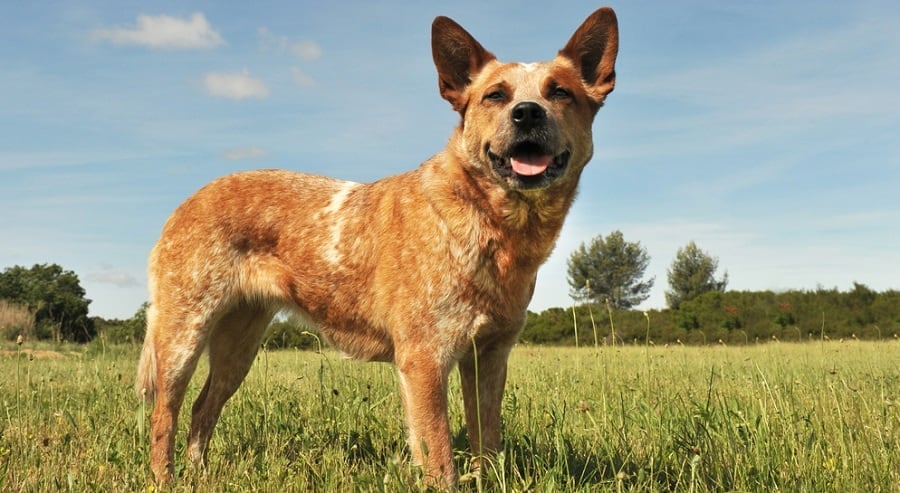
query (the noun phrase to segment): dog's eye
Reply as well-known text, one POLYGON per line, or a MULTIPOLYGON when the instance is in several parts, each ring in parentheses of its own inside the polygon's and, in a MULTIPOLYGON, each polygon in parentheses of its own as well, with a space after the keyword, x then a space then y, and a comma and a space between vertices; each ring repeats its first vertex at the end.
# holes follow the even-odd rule
POLYGON ((550 92, 550 98, 554 99, 563 100, 572 99, 572 93, 566 89, 559 87, 553 87, 550 92))
POLYGON ((504 92, 499 90, 495 90, 486 94, 482 99, 486 101, 497 102, 501 102, 505 101, 506 97, 504 92))

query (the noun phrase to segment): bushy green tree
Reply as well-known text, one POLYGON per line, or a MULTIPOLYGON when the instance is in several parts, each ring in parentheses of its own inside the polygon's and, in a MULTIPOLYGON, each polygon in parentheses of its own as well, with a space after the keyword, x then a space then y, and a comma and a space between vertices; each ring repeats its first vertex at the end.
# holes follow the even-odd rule
POLYGON ((705 293, 715 291, 724 292, 728 281, 727 271, 721 278, 716 279, 716 271, 718 267, 718 259, 699 248, 693 240, 684 247, 678 250, 674 260, 668 272, 668 279, 670 290, 665 293, 667 303, 670 308, 677 309, 683 303, 693 299, 705 293))
POLYGON ((32 267, 15 266, 5 269, 0 275, 0 298, 23 304, 34 312, 37 336, 41 338, 52 338, 76 342, 86 342, 92 339, 96 334, 94 323, 88 316, 88 306, 92 300, 85 298, 86 291, 80 286, 79 278, 74 272, 65 270, 57 264, 36 264, 32 267))
POLYGON ((570 294, 574 299, 582 301, 601 302, 608 300, 613 307, 620 309, 627 309, 639 304, 648 298, 655 279, 641 280, 650 261, 649 255, 639 242, 626 242, 621 231, 615 230, 605 237, 598 235, 587 246, 583 243, 572 253, 568 261, 568 281, 571 288, 570 294))
POLYGON ((93 318, 99 336, 104 338, 106 342, 114 344, 121 344, 128 343, 135 344, 139 343, 143 340, 146 333, 147 325, 146 312, 149 306, 149 302, 144 302, 138 309, 132 317, 126 320, 112 319, 105 319, 98 317, 93 318))
POLYGON ((861 326, 875 322, 871 307, 877 297, 877 293, 864 284, 853 281, 853 290, 848 293, 846 303, 848 309, 854 314, 853 321, 857 324, 861 326))

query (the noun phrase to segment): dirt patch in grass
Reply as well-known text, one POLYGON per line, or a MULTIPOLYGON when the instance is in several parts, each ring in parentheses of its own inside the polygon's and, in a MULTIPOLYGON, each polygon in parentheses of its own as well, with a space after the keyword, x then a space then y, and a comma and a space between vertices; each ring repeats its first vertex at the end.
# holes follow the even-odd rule
POLYGON ((0 357, 14 357, 18 354, 30 359, 45 360, 59 360, 68 359, 69 356, 60 352, 51 350, 36 350, 24 349, 19 351, 0 350, 0 357))

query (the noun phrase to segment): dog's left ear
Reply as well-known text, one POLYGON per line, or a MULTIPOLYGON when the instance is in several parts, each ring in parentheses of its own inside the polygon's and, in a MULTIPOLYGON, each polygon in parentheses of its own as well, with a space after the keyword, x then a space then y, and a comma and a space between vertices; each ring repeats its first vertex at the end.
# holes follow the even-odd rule
POLYGON ((607 6, 592 13, 576 31, 559 54, 571 60, 587 85, 591 97, 599 106, 607 95, 614 90, 616 77, 615 70, 615 64, 618 48, 618 32, 617 19, 613 10, 607 6))
POLYGON ((466 103, 464 93, 467 86, 484 65, 495 59, 494 55, 482 47, 480 43, 451 18, 441 16, 434 19, 432 27, 432 50, 434 62, 438 72, 440 93, 443 98, 450 102, 455 111, 461 112, 465 109, 466 103))

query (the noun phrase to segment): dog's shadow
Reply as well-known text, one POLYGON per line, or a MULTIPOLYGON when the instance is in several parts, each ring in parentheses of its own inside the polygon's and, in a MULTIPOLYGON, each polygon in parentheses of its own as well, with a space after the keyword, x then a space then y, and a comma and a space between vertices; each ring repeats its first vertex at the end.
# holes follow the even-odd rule
MULTIPOLYGON (((567 438, 560 438, 557 443, 544 443, 522 434, 505 436, 502 454, 490 458, 489 463, 482 467, 482 487, 493 488, 509 481, 520 482, 527 488, 539 485, 584 488, 605 484, 615 483, 617 472, 630 467, 619 454, 609 457, 590 451, 567 438)), ((385 477, 393 477, 397 482, 409 484, 416 480, 417 474, 411 471, 407 442, 402 436, 385 443, 383 434, 361 429, 340 440, 348 465, 367 464, 382 464, 386 466, 385 477)), ((462 490, 467 490, 466 474, 471 472, 472 456, 469 452, 470 443, 465 429, 461 428, 451 437, 457 469, 462 480, 460 486, 462 490)))
MULTIPOLYGON (((491 490, 511 482, 527 489, 550 486, 586 488, 615 484, 620 471, 633 469, 635 465, 628 462, 627 454, 599 450, 566 437, 556 437, 549 435, 538 437, 510 430, 504 434, 502 453, 490 458, 481 468, 482 486, 491 490)), ((318 460, 328 447, 342 457, 347 468, 354 470, 357 486, 370 483, 376 486, 384 481, 415 487, 421 479, 412 464, 405 435, 387 436, 383 431, 367 426, 354 427, 350 430, 318 426, 315 438, 297 432, 312 423, 292 423, 292 438, 277 445, 277 454, 283 456, 288 463, 327 466, 318 460)), ((460 486, 461 490, 468 490, 471 482, 472 456, 469 452, 470 443, 465 428, 461 427, 451 436, 457 469, 462 480, 460 486)), ((223 462, 251 459, 260 467, 273 446, 261 436, 257 439, 243 440, 229 452, 223 452, 223 462)))
MULTIPOLYGON (((575 443, 568 438, 558 438, 555 443, 539 440, 527 434, 512 434, 504 434, 502 453, 491 458, 486 465, 482 466, 482 478, 489 484, 494 483, 498 486, 507 481, 521 482, 523 487, 527 490, 538 486, 543 487, 552 486, 584 488, 615 482, 617 474, 625 465, 618 454, 612 457, 606 457, 575 443)), ((454 450, 469 450, 469 442, 465 430, 459 430, 452 439, 454 450)), ((467 453, 457 457, 457 466, 462 477, 470 468, 471 455, 467 453)))

